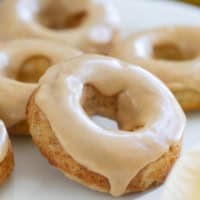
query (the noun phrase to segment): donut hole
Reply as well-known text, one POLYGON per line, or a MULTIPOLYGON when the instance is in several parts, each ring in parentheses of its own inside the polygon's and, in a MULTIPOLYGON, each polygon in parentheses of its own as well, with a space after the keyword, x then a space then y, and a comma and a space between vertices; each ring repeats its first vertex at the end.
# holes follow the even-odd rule
POLYGON ((153 55, 152 55, 155 59, 177 61, 191 60, 195 58, 195 53, 191 48, 187 47, 183 47, 177 44, 168 42, 163 43, 155 44, 153 48, 153 55))
POLYGON ((111 96, 107 96, 103 94, 94 86, 90 84, 86 84, 84 87, 81 102, 83 108, 89 117, 98 125, 106 129, 114 129, 114 130, 118 129, 126 131, 133 131, 140 128, 144 127, 144 123, 141 119, 137 118, 136 120, 137 113, 137 111, 134 106, 131 102, 133 101, 130 98, 125 96, 123 91, 111 96))
POLYGON ((47 69, 51 66, 52 62, 48 57, 40 55, 36 55, 26 59, 21 65, 16 75, 16 80, 22 82, 30 83, 34 83, 38 82, 41 76, 45 73, 47 69))
POLYGON ((92 121, 96 123, 98 125, 104 128, 105 129, 110 129, 117 130, 119 129, 117 121, 100 115, 92 115, 91 117, 92 121))
POLYGON ((81 10, 72 13, 68 11, 65 4, 61 1, 51 1, 37 13, 36 18, 36 19, 40 24, 49 29, 56 30, 71 29, 79 27, 84 21, 87 16, 87 12, 85 10, 81 10))

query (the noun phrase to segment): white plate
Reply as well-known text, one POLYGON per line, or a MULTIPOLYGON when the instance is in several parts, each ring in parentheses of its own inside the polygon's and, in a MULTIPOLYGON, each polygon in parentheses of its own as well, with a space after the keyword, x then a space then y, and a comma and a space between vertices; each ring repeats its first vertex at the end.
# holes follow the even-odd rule
MULTIPOLYGON (((61 200, 71 199, 78 200, 101 200, 99 199, 109 200, 114 199, 111 196, 92 191, 66 178, 57 170, 53 167, 49 165, 32 143, 30 138, 22 137, 13 137, 12 139, 14 146, 16 165, 15 170, 9 181, 0 189, 0 199, 3 200, 61 200)), ((189 24, 200 25, 200 11, 196 8, 177 3, 152 0, 153 1, 147 0, 140 1, 134 0, 112 0, 119 10, 122 17, 122 25, 124 34, 152 27, 177 24, 189 24)), ((200 143, 200 124, 198 119, 200 119, 200 112, 196 112, 188 114, 188 123, 184 140, 183 152, 188 149, 197 144, 200 143)), ((163 186, 162 186, 144 193, 135 195, 131 195, 117 199, 130 200, 152 200, 159 199, 163 186)))

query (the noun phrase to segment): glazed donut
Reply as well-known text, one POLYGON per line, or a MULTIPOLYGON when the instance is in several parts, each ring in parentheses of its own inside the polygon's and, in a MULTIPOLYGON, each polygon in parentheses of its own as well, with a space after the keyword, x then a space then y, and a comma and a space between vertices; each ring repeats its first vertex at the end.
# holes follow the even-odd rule
POLYGON ((30 98, 27 108, 27 117, 31 133, 33 140, 50 163, 55 166, 67 176, 93 189, 104 192, 109 192, 113 195, 118 196, 128 192, 134 192, 146 190, 152 185, 160 184, 165 178, 179 154, 181 146, 182 133, 185 125, 185 117, 183 112, 176 100, 167 88, 157 79, 148 72, 138 67, 127 64, 115 59, 107 57, 94 55, 84 55, 73 59, 68 62, 50 68, 47 72, 40 80, 39 86, 30 98), (116 120, 121 130, 115 130, 103 128, 94 123, 89 117, 95 115, 101 115, 116 120))
POLYGON ((200 75, 199 77, 200 69, 200 28, 190 27, 169 27, 167 28, 159 28, 134 34, 130 36, 122 42, 119 42, 112 51, 111 55, 115 57, 119 58, 131 63, 140 65, 154 74, 160 78, 172 91, 182 106, 185 111, 197 109, 200 109, 200 90, 199 86, 200 82, 200 75))
POLYGON ((11 133, 18 134, 28 134, 28 129, 27 124, 25 119, 25 115, 26 105, 29 97, 33 91, 37 86, 37 82, 40 77, 46 70, 51 65, 80 55, 81 53, 78 51, 61 44, 52 41, 37 39, 20 39, 15 41, 5 42, 0 48, 0 117, 5 123, 11 133))
POLYGON ((11 173, 13 169, 14 165, 14 161, 12 148, 7 132, 3 122, 0 119, 0 185, 2 185, 7 179, 11 173))
POLYGON ((107 54, 113 44, 118 37, 119 22, 119 18, 114 8, 108 1, 104 0, 56 0, 5 0, 1 3, 0 10, 0 39, 3 40, 12 38, 27 37, 36 37, 53 39, 61 41, 87 52, 93 52, 107 54))

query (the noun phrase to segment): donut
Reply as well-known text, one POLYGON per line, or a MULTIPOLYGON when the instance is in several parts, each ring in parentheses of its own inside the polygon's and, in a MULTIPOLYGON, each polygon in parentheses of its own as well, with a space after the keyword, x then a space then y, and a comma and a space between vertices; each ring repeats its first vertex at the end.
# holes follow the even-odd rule
POLYGON ((5 123, 8 128, 8 131, 12 134, 28 134, 28 127, 26 121, 26 117, 25 112, 28 99, 37 85, 38 80, 40 77, 46 70, 49 67, 53 64, 60 62, 65 61, 81 54, 79 51, 56 42, 46 40, 38 39, 19 39, 11 41, 2 43, 2 46, 0 46, 0 109, 0 117, 5 123))
POLYGON ((200 164, 199 154, 200 152, 200 147, 196 146, 184 154, 182 156, 178 161, 172 171, 166 183, 162 196, 161 200, 188 200, 190 199, 195 200, 199 200, 200 194, 199 188, 200 180, 200 170, 199 172, 200 164))
POLYGON ((199 39, 200 32, 200 28, 194 27, 176 27, 172 27, 162 28, 158 28, 134 34, 125 39, 117 44, 113 49, 111 55, 118 58, 134 64, 138 64, 151 72, 157 76, 170 88, 185 111, 200 109, 200 90, 198 85, 200 84, 200 79, 199 75, 200 71, 200 37, 199 39))
POLYGON ((61 41, 87 52, 91 52, 107 54, 110 49, 117 39, 118 38, 119 20, 118 14, 110 3, 106 0, 56 0, 4 0, 0 6, 0 39, 4 40, 12 38, 27 37, 32 37, 47 38, 61 41))
POLYGON ((0 119, 0 185, 1 185, 7 180, 11 173, 13 169, 14 165, 14 161, 12 147, 8 136, 7 131, 3 122, 0 119))
POLYGON ((129 192, 134 192, 143 191, 151 186, 162 183, 179 154, 181 147, 182 135, 185 124, 185 116, 181 108, 172 94, 160 81, 148 72, 139 67, 125 63, 109 57, 91 54, 77 57, 67 62, 53 66, 46 73, 40 80, 38 88, 34 91, 29 100, 27 107, 27 118, 33 140, 36 145, 49 162, 60 170, 68 177, 88 187, 99 191, 111 193, 114 196, 119 196, 129 192), (117 121, 119 130, 115 130, 108 128, 104 128, 94 123, 90 118, 96 115, 100 115, 117 121))

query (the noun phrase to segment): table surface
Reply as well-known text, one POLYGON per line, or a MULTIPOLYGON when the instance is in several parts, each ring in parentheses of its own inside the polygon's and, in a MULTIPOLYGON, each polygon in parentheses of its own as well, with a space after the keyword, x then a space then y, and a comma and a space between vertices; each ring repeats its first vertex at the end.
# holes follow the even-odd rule
MULTIPOLYGON (((30 137, 11 137, 14 147, 16 163, 15 171, 9 180, 0 190, 0 200, 36 200, 34 199, 42 200, 51 200, 60 199, 58 200, 74 199, 89 200, 87 199, 98 200, 102 199, 107 200, 115 199, 108 195, 92 191, 64 177, 62 173, 61 173, 53 167, 49 165, 47 161, 41 155, 37 149, 32 143, 30 137)), ((118 9, 122 19, 122 28, 123 36, 137 31, 159 26, 172 25, 200 25, 200 10, 197 8, 168 1, 146 0, 112 0, 118 9)), ((187 114, 188 121, 185 134, 182 153, 191 148, 191 147, 200 143, 200 125, 199 121, 200 117, 200 112, 193 112, 187 114)), ((160 195, 164 187, 163 185, 162 187, 155 188, 143 193, 135 195, 130 195, 117 199, 130 200, 151 200, 160 199, 160 195)))

